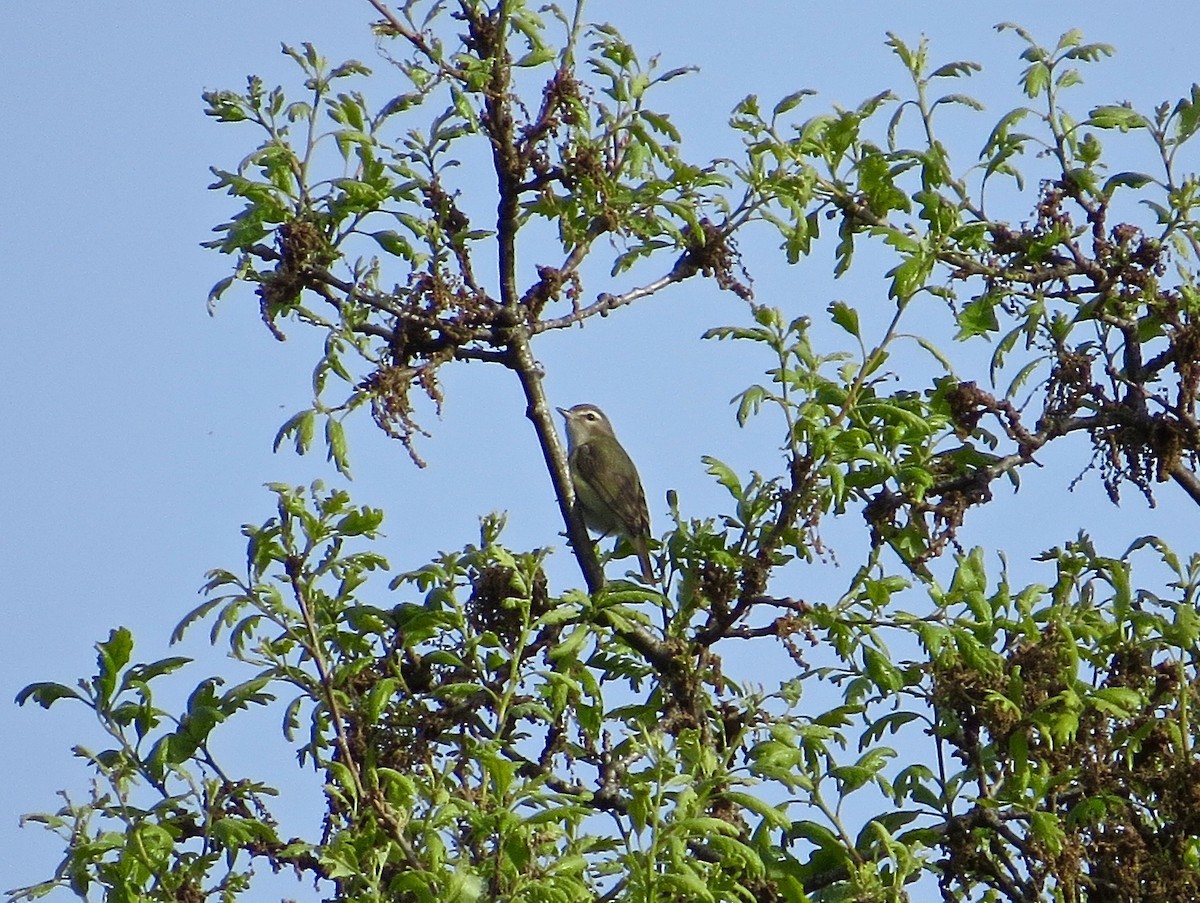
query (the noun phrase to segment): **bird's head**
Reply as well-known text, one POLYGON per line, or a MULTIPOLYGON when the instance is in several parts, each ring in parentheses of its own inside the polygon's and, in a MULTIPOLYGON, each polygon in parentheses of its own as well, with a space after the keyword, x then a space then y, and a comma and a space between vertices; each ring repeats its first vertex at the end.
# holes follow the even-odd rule
POLYGON ((593 404, 580 404, 568 409, 556 408, 565 420, 569 439, 572 444, 584 443, 597 436, 615 436, 611 424, 605 414, 593 404))

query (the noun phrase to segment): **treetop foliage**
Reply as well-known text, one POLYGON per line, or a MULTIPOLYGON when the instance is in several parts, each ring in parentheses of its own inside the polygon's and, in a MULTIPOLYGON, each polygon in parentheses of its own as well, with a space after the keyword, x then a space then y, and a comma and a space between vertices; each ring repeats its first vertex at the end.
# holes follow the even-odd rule
POLYGON ((517 0, 369 3, 386 77, 355 60, 332 66, 312 45, 289 48, 300 86, 206 92, 207 114, 244 130, 254 149, 213 183, 237 208, 208 245, 232 261, 209 301, 249 283, 272 336, 303 328, 322 336, 311 406, 285 422, 275 439, 305 453, 319 441, 340 471, 349 473, 348 417, 361 408, 419 464, 420 399, 441 406, 443 368, 467 361, 503 368, 519 381, 583 586, 553 587, 542 568, 550 551, 506 548, 501 515, 483 517, 479 541, 393 575, 378 545, 384 515, 333 487, 272 485, 275 513, 246 528, 245 566, 209 572, 203 603, 183 618, 173 639, 202 624, 245 670, 200 678, 181 712, 159 706, 160 689, 190 666, 183 656, 139 664, 123 627, 98 645, 97 673, 75 684, 32 683, 17 701, 82 702, 104 730, 106 749, 76 748, 97 778, 87 799, 29 818, 61 836, 66 856, 54 877, 10 895, 28 901, 62 887, 116 901, 249 899, 257 870, 292 870, 325 899, 397 901, 877 901, 940 896, 945 900, 1182 901, 1200 898, 1197 734, 1200 556, 1182 557, 1153 535, 1107 555, 1083 532, 1041 555, 1047 582, 1013 586, 1006 562, 960 544, 959 529, 1052 443, 1079 434, 1114 505, 1128 486, 1149 500, 1168 482, 1198 503, 1198 184, 1182 152, 1200 125, 1200 87, 1147 113, 1120 102, 1071 111, 1071 89, 1113 50, 1071 31, 1046 47, 1018 25, 1023 95, 994 123, 960 85, 980 70, 970 61, 930 62, 930 48, 887 37, 907 82, 849 108, 815 112, 810 91, 740 101, 728 119, 743 147, 740 158, 691 161, 658 89, 689 70, 661 70, 607 25, 586 22, 582 5, 536 9, 517 0), (773 417, 781 443, 777 472, 743 474, 712 456, 707 470, 730 494, 729 510, 691 519, 672 506, 670 528, 655 540, 659 584, 608 577, 578 511, 535 349, 543 333, 586 324, 687 280, 708 278, 740 300, 748 316, 706 334, 759 349, 765 375, 738 395, 736 421, 773 417), (739 245, 767 233, 790 264, 834 244, 832 271, 846 274, 866 252, 895 260, 875 296, 828 305, 851 351, 817 349, 808 314, 759 299, 739 245), (219 738, 257 707, 279 707, 283 739, 324 782, 324 819, 303 837, 284 837, 275 812, 286 781, 222 759, 219 738), (822 519, 861 515, 870 546, 837 599, 804 598, 797 575, 826 564, 822 519), (770 688, 726 674, 721 655, 738 643, 782 649, 794 667, 770 688), (960 162, 940 136, 949 110, 986 118, 979 156, 960 162), (894 348, 913 341, 938 370, 925 386, 894 378, 894 348), (1137 139, 1147 171, 1110 171, 1104 142, 1137 139), (367 96, 399 78, 404 89, 376 105, 367 96), (959 346, 950 354, 932 339, 943 324, 959 346), (1168 578, 1141 586, 1135 568, 1168 578))

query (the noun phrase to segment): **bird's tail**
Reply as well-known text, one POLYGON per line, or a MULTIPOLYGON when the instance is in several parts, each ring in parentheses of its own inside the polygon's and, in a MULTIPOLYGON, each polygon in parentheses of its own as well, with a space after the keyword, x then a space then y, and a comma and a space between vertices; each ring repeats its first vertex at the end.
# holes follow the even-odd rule
POLYGON ((640 564, 643 580, 648 583, 657 583, 657 578, 649 555, 646 537, 636 537, 633 543, 640 564))

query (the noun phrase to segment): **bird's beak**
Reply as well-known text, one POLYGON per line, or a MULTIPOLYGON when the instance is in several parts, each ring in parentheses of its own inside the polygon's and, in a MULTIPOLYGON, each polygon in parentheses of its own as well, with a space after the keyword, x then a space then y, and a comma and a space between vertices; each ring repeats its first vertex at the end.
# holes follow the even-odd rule
POLYGON ((556 409, 565 419, 569 419, 569 411, 561 407, 556 407, 556 409))

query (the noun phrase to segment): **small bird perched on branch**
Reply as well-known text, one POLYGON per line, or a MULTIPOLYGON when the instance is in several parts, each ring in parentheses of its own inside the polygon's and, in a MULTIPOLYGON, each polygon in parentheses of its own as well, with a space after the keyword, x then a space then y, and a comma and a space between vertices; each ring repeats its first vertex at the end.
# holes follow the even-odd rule
POLYGON ((606 415, 593 404, 580 404, 569 409, 557 408, 566 421, 570 474, 576 498, 581 508, 586 526, 605 535, 615 535, 628 539, 637 553, 644 581, 654 583, 655 577, 648 551, 650 523, 644 492, 634 463, 619 442, 606 415))

